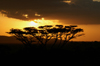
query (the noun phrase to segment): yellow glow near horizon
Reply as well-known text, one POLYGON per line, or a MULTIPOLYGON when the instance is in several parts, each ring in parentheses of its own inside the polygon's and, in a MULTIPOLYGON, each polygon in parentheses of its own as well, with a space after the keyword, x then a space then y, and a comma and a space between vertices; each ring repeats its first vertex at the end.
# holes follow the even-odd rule
POLYGON ((72 2, 70 1, 62 1, 69 4, 72 2))
POLYGON ((38 24, 33 21, 32 20, 29 24, 29 26, 39 27, 38 26, 38 24))
POLYGON ((46 20, 44 18, 38 19, 32 20, 39 25, 53 25, 62 24, 58 22, 60 21, 58 20, 46 20))
POLYGON ((28 21, 30 22, 29 25, 29 26, 33 27, 32 26, 37 28, 38 26, 51 25, 57 25, 62 23, 59 23, 59 20, 46 20, 43 18, 39 19, 36 19, 28 21))
MULTIPOLYGON (((0 36, 12 36, 12 35, 5 33, 8 32, 9 32, 11 28, 18 29, 22 29, 26 27, 30 27, 34 26, 32 27, 36 26, 36 27, 44 25, 57 25, 62 24, 62 25, 66 25, 68 24, 64 24, 62 23, 64 22, 59 22, 59 20, 45 20, 44 18, 40 19, 37 19, 29 21, 25 21, 12 18, 7 18, 9 17, 3 16, 1 13, 0 15, 0 36)), ((100 31, 100 30, 97 30, 100 28, 100 24, 96 25, 95 24, 91 25, 78 25, 78 27, 84 29, 84 31, 85 35, 81 37, 76 37, 78 38, 73 39, 73 41, 100 41, 100 33, 99 35, 100 31)))

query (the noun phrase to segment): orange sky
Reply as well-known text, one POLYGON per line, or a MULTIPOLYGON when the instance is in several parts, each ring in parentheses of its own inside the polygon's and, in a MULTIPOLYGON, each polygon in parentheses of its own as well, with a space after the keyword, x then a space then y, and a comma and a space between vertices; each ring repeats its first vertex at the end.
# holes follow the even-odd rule
MULTIPOLYGON (((32 24, 35 26, 38 26, 40 24, 40 25, 44 25, 45 24, 46 25, 47 24, 51 25, 50 24, 52 25, 57 24, 62 24, 58 21, 60 20, 50 20, 40 19, 43 21, 41 23, 37 24, 36 23, 31 23, 31 21, 24 21, 16 19, 5 17, 1 15, 0 16, 0 35, 7 36, 8 36, 10 35, 4 32, 8 32, 11 28, 15 28, 22 29, 22 28, 32 26, 32 24)), ((99 31, 100 25, 99 24, 97 25, 91 24, 93 25, 78 25, 78 27, 84 29, 84 31, 85 35, 80 37, 78 37, 75 39, 72 40, 74 41, 100 41, 100 33, 99 35, 100 29, 99 31)))
POLYGON ((84 29, 84 31, 85 35, 77 38, 78 39, 73 39, 73 41, 100 41, 99 36, 100 38, 100 33, 99 35, 100 29, 99 31, 100 25, 100 0, 0 0, 0 14, 1 12, 0 17, 0 35, 3 35, 8 36, 10 35, 4 32, 10 32, 8 31, 12 28, 17 29, 15 28, 19 29, 23 29, 24 27, 28 27, 33 26, 38 27, 40 25, 53 25, 58 24, 67 25, 71 25, 75 24, 79 26, 77 27, 84 29), (40 19, 42 20, 38 20, 38 23, 38 24, 34 22, 37 21, 37 20, 34 19, 36 19, 40 19), (8 17, 5 17, 6 16, 8 17))

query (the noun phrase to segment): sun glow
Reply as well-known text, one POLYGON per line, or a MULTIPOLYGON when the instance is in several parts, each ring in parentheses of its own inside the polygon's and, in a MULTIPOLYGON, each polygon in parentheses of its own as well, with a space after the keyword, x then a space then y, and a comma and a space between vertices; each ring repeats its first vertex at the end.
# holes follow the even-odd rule
POLYGON ((69 4, 72 2, 70 1, 62 1, 69 4))
POLYGON ((34 27, 32 26, 37 27, 38 27, 38 24, 33 21, 32 20, 29 24, 29 26, 34 27))
POLYGON ((59 21, 60 20, 46 20, 43 18, 39 19, 37 19, 31 20, 30 24, 35 24, 32 26, 36 25, 38 26, 47 25, 51 25, 60 24, 59 21))

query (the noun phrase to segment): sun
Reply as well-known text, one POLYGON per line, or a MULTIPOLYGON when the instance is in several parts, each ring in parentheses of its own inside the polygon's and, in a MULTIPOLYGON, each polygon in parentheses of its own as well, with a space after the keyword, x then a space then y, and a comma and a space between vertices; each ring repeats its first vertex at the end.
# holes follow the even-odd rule
POLYGON ((29 26, 33 27, 37 27, 39 25, 33 21, 30 21, 29 26))

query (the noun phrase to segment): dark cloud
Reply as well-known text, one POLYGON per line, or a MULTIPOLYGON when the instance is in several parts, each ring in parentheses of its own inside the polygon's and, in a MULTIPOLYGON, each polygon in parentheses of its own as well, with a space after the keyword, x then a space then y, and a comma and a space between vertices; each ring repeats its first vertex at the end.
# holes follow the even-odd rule
POLYGON ((68 5, 66 4, 60 1, 63 1, 61 0, 52 0, 54 1, 48 0, 18 0, 20 1, 16 0, 8 0, 10 1, 6 0, 0 0, 0 9, 4 11, 1 12, 5 14, 4 10, 8 12, 6 13, 8 17, 12 17, 20 19, 29 20, 22 16, 24 14, 28 14, 29 15, 29 19, 40 18, 38 17, 37 17, 33 14, 37 13, 42 14, 44 16, 48 16, 49 14, 53 14, 55 11, 56 10, 64 6, 65 5, 63 4, 68 5))
POLYGON ((44 17, 44 18, 49 19, 58 19, 62 22, 67 23, 67 20, 69 23, 78 24, 100 24, 100 18, 99 20, 100 11, 99 6, 100 8, 100 3, 98 2, 94 2, 91 0, 70 0, 71 2, 70 4, 63 2, 65 0, 0 0, 0 9, 2 13, 7 15, 8 17, 15 18, 19 19, 24 20, 36 19, 44 17), (37 16, 35 15, 36 13, 41 15, 42 16, 37 16))

